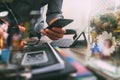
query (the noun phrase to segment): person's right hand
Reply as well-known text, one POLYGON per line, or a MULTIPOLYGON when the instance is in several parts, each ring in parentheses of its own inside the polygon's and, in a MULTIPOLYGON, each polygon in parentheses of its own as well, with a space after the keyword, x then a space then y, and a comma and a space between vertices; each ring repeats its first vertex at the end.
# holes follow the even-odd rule
MULTIPOLYGON (((57 40, 61 38, 63 38, 63 37, 66 32, 67 31, 63 28, 59 28, 56 26, 55 26, 51 29, 49 29, 41 30, 41 33, 47 36, 52 40, 57 40)), ((49 25, 56 21, 58 18, 54 18, 50 21, 49 25)))

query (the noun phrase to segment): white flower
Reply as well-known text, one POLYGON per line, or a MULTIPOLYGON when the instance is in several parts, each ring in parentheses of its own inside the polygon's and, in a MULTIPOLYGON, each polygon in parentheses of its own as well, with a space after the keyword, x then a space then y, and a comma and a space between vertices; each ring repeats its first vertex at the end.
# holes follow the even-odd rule
POLYGON ((110 56, 111 52, 112 54, 115 48, 115 39, 116 38, 112 37, 112 33, 107 33, 109 32, 105 31, 104 32, 103 31, 101 35, 98 35, 97 39, 97 43, 99 47, 102 51, 102 54, 106 56, 110 56))

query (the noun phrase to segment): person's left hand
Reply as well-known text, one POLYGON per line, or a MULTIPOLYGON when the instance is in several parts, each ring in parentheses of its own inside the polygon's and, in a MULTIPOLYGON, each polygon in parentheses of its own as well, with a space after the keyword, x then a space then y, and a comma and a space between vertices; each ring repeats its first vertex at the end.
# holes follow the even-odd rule
POLYGON ((66 32, 64 28, 60 28, 54 27, 55 28, 42 30, 41 29, 41 33, 47 36, 52 40, 57 40, 61 38, 63 38, 63 37, 66 32))

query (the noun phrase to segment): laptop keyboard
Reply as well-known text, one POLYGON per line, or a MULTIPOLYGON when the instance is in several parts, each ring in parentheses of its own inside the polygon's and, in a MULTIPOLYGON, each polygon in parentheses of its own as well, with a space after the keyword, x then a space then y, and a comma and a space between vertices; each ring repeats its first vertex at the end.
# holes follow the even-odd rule
POLYGON ((70 39, 61 39, 54 41, 51 43, 53 46, 64 47, 70 47, 71 43, 72 45, 72 40, 70 39))

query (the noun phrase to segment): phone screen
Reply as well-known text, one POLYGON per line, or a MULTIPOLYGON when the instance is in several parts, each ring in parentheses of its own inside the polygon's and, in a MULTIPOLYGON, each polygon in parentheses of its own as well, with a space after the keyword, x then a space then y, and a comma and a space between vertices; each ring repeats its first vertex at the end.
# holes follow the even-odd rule
POLYGON ((72 20, 74 19, 59 19, 57 20, 47 27, 47 28, 52 29, 50 28, 56 27, 60 28, 64 27, 74 21, 72 20))

